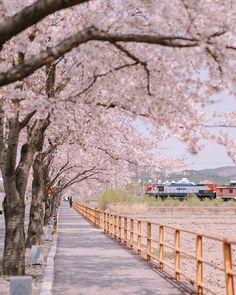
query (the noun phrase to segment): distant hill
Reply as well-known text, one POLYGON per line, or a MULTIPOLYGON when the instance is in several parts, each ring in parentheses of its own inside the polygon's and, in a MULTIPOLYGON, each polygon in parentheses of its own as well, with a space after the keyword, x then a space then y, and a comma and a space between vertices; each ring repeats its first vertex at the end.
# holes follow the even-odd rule
MULTIPOLYGON (((227 183, 231 180, 236 180, 236 166, 224 166, 226 167, 221 167, 213 169, 191 170, 186 170, 182 172, 175 173, 171 173, 167 175, 163 175, 163 173, 157 172, 156 173, 156 180, 160 180, 159 179, 163 182, 167 180, 170 181, 174 180, 177 181, 183 178, 187 178, 191 181, 193 181, 197 183, 201 181, 208 180, 214 183, 227 183)), ((147 173, 143 172, 142 174, 144 182, 150 179, 147 173)))

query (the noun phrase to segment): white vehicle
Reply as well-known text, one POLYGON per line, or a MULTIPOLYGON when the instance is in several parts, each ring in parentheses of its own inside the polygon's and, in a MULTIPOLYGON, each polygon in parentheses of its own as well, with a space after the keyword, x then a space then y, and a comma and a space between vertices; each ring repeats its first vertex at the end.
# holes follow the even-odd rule
POLYGON ((5 195, 4 190, 3 184, 3 180, 4 179, 0 178, 0 214, 3 214, 3 200, 5 195))

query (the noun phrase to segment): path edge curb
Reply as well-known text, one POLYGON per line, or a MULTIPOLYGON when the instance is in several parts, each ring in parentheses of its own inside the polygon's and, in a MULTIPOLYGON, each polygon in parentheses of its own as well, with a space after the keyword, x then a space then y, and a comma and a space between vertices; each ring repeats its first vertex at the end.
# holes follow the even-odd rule
MULTIPOLYGON (((57 249, 58 235, 60 234, 57 234, 53 236, 53 238, 51 248, 47 258, 46 266, 44 274, 43 281, 41 286, 40 295, 51 295, 52 293, 52 289, 54 277, 54 267, 55 257, 57 249)), ((59 219, 61 207, 59 208, 58 217, 58 225, 59 223, 59 219)))

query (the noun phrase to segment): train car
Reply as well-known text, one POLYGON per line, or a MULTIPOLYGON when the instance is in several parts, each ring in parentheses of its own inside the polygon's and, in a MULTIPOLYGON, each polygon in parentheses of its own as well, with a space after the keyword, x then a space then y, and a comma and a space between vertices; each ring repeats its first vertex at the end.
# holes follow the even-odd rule
POLYGON ((231 180, 229 184, 217 186, 216 187, 217 198, 220 198, 224 200, 224 201, 235 200, 236 200, 236 182, 235 180, 231 180))
POLYGON ((216 192, 210 187, 206 184, 183 183, 173 183, 173 182, 169 184, 159 184, 149 185, 146 189, 145 195, 146 193, 146 195, 159 197, 163 199, 165 199, 168 197, 178 198, 182 199, 188 197, 186 196, 195 195, 202 200, 207 198, 210 199, 215 199, 216 197, 216 192))

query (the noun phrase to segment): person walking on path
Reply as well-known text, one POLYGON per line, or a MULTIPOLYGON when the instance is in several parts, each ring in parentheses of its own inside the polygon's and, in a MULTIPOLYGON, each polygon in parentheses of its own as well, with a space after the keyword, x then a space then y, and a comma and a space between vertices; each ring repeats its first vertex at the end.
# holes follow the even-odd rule
POLYGON ((69 202, 70 208, 72 208, 73 200, 72 201, 72 196, 69 197, 69 202))

